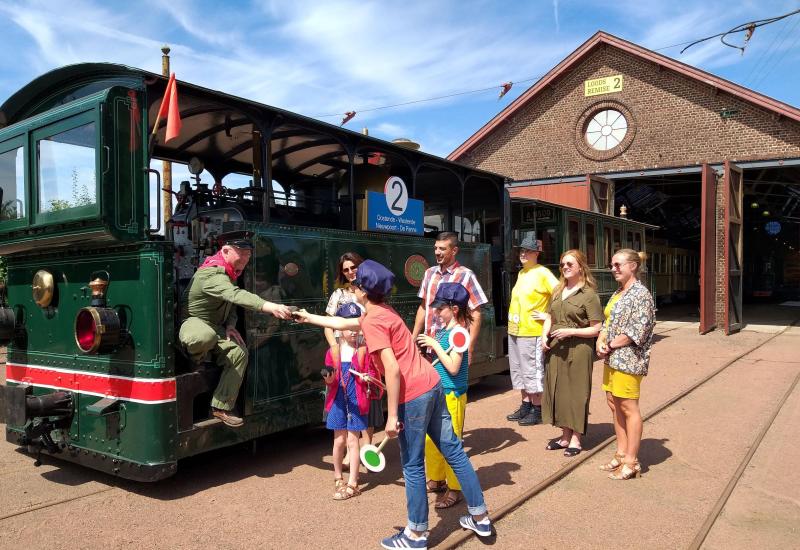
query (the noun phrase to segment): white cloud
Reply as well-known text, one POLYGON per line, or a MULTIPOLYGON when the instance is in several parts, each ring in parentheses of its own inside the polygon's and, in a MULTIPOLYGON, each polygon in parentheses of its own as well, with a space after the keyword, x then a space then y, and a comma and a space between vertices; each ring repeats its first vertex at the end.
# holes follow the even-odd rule
MULTIPOLYGON (((789 11, 784 2, 768 9, 753 1, 733 3, 716 0, 706 2, 635 0, 601 0, 591 6, 559 1, 501 5, 484 0, 440 0, 436 2, 390 2, 370 0, 292 0, 258 0, 220 4, 212 1, 172 0, 169 4, 148 0, 142 5, 113 0, 72 0, 67 9, 55 2, 12 3, 0 0, 0 29, 12 28, 25 38, 14 43, 0 39, 0 66, 11 68, 0 83, 8 94, 42 72, 69 63, 95 61, 122 63, 160 73, 160 46, 167 42, 172 48, 172 68, 180 79, 312 116, 360 110, 348 128, 370 127, 374 135, 389 138, 404 136, 420 141, 426 151, 445 154, 461 141, 450 136, 476 130, 507 103, 495 103, 496 91, 373 111, 367 109, 493 86, 509 80, 517 82, 512 93, 531 85, 519 81, 548 71, 596 30, 596 26, 652 49, 715 33, 761 15, 789 11), (449 109, 456 113, 444 127, 429 128, 420 113, 449 109)), ((742 60, 737 51, 721 46, 716 38, 678 55, 679 48, 661 52, 708 70, 736 68, 742 60)), ((749 47, 745 62, 768 49, 760 39, 749 47)), ((338 125, 340 115, 323 119, 338 125)), ((766 34, 759 28, 756 38, 766 34)))
MULTIPOLYGON (((381 122, 374 127, 374 135, 383 136, 392 136, 386 139, 393 139, 403 137, 409 137, 409 129, 404 126, 387 122, 381 122)), ((373 132, 372 128, 369 132, 373 132)))
POLYGON ((556 30, 556 32, 560 32, 559 11, 559 0, 552 0, 553 6, 554 18, 556 30))

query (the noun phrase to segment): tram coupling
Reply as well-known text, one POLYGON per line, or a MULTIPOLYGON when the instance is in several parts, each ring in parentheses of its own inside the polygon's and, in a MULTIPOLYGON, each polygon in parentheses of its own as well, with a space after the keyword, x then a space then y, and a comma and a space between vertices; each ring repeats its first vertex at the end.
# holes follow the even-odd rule
POLYGON ((18 445, 29 447, 29 452, 40 452, 44 450, 52 454, 61 452, 61 447, 52 439, 51 431, 69 428, 71 423, 74 410, 74 401, 72 392, 62 391, 57 391, 41 395, 31 395, 32 387, 25 385, 3 387, 5 406, 5 420, 9 426, 23 426, 23 432, 18 439, 18 445))

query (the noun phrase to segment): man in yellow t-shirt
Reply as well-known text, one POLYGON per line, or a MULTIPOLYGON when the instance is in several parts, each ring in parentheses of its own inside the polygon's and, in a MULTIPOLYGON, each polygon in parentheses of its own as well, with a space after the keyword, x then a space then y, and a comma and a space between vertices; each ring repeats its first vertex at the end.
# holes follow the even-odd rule
POLYGON ((544 370, 544 354, 541 341, 544 317, 549 308, 552 293, 559 281, 547 267, 538 264, 538 256, 542 249, 542 241, 527 236, 518 247, 521 269, 511 295, 508 319, 508 337, 509 359, 512 387, 521 391, 522 400, 520 407, 506 417, 510 421, 516 421, 521 425, 533 425, 542 423, 541 410, 541 398, 543 390, 544 370))

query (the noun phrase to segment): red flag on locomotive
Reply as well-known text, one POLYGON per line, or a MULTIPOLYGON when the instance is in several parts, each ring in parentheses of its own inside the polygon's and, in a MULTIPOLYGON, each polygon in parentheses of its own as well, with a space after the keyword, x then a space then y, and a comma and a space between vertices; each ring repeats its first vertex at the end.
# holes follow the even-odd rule
POLYGON ((157 130, 160 119, 167 118, 165 143, 175 138, 179 135, 182 125, 179 108, 175 73, 172 73, 169 80, 162 100, 157 118, 154 134, 157 130))

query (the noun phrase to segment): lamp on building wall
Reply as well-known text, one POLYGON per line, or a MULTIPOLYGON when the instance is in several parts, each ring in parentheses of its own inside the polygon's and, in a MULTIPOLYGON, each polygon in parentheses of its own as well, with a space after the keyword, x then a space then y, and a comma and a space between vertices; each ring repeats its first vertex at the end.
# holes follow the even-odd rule
POLYGON ((757 202, 752 202, 750 205, 751 208, 754 209, 760 208, 759 207, 759 203, 757 202))

